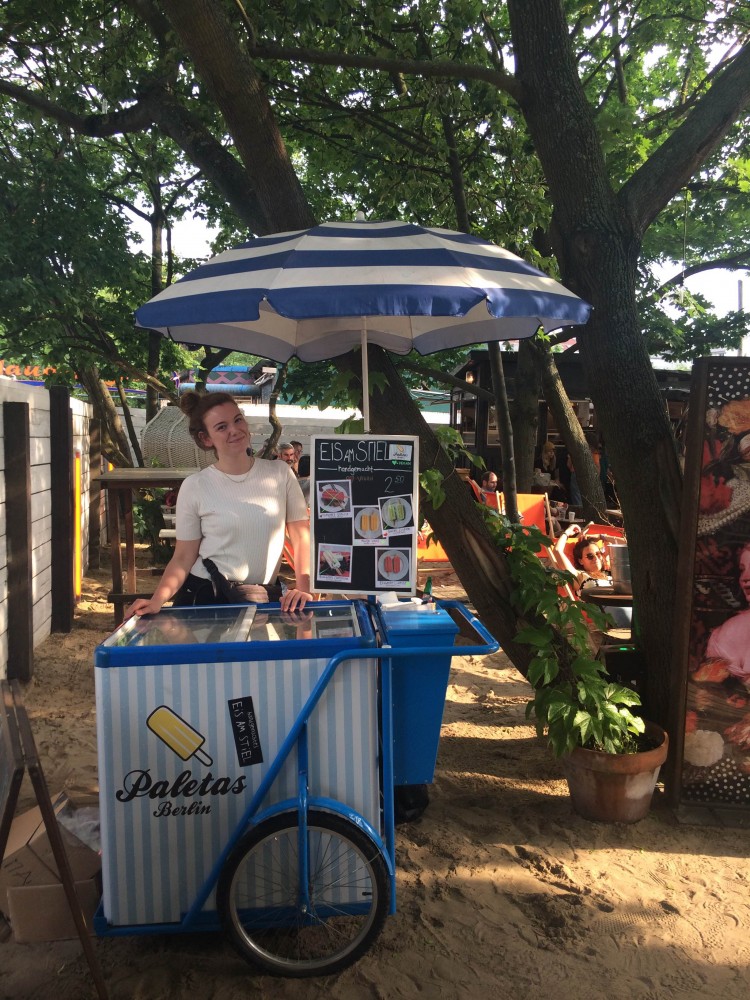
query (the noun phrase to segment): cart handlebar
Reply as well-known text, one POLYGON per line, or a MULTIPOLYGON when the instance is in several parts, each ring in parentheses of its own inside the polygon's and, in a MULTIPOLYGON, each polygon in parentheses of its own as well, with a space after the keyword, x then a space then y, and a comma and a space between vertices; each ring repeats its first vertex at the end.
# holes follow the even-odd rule
POLYGON ((454 599, 437 601, 437 605, 446 609, 451 608, 455 609, 467 622, 479 636, 485 645, 467 647, 470 652, 484 655, 496 652, 500 648, 500 644, 484 625, 461 601, 454 599))
MULTIPOLYGON (((453 599, 435 601, 438 607, 445 609, 454 609, 465 619, 482 641, 480 644, 463 647, 451 644, 444 646, 428 646, 420 644, 418 630, 415 630, 415 641, 413 645, 398 646, 398 656, 466 655, 467 653, 484 655, 496 652, 500 647, 499 643, 483 624, 461 601, 453 599)), ((382 635, 384 626, 382 607, 376 603, 368 606, 374 611, 381 629, 382 635)), ((391 649, 385 646, 380 648, 391 649)))

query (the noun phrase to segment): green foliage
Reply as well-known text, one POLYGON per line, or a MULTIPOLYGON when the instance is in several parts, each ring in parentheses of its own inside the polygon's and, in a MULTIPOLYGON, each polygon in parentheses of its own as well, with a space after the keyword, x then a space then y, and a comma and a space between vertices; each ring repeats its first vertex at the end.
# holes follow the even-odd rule
MULTIPOLYGON (((521 112, 503 89, 483 79, 450 79, 267 59, 255 62, 313 210, 319 219, 350 218, 361 207, 370 219, 401 217, 431 225, 467 227, 553 272, 552 258, 540 255, 538 236, 549 228, 552 204, 521 112)), ((95 139, 49 123, 40 111, 7 98, 2 105, 3 181, 13 157, 27 172, 27 199, 41 193, 40 212, 48 222, 34 229, 12 191, 3 208, 14 232, 3 232, 4 258, 29 259, 29 245, 39 238, 41 261, 47 259, 51 235, 67 239, 73 225, 83 243, 63 267, 71 285, 26 337, 47 358, 75 350, 60 335, 64 319, 77 323, 76 352, 89 350, 107 375, 114 354, 144 368, 145 338, 131 328, 132 309, 150 296, 148 265, 142 253, 119 254, 123 234, 112 231, 117 220, 128 238, 126 206, 163 217, 167 226, 188 214, 219 227, 215 250, 249 236, 223 197, 164 130, 142 118, 128 134, 95 139), (61 206, 67 197, 80 210, 75 224, 51 209, 52 192, 61 206), (96 301, 93 311, 80 292, 87 287, 96 301)), ((674 131, 706 86, 712 59, 748 35, 747 5, 693 0, 676 11, 661 0, 601 7, 584 0, 566 0, 574 59, 596 121, 613 188, 617 190, 674 131)), ((61 1, 41 12, 26 0, 9 0, 1 6, 2 78, 73 114, 95 116, 134 107, 159 84, 221 147, 232 149, 228 126, 165 22, 145 17, 143 5, 61 1)), ((259 42, 491 69, 513 53, 507 6, 502 0, 419 1, 393 6, 374 0, 326 0, 322 3, 281 0, 252 9, 253 30, 259 42)), ((642 269, 684 259, 688 265, 712 258, 721 266, 750 267, 746 246, 746 194, 750 184, 750 142, 744 122, 737 123, 711 161, 648 229, 641 255, 642 269)), ((678 360, 737 343, 742 319, 719 323, 708 309, 697 315, 690 297, 660 303, 648 278, 641 282, 644 332, 650 347, 678 360)), ((31 265, 26 282, 19 272, 5 282, 7 335, 26 334, 28 320, 60 287, 31 265)), ((351 406, 352 388, 303 375, 294 392, 311 403, 351 406)), ((239 37, 247 37, 247 26, 238 6, 227 4, 239 37)), ((177 364, 165 356, 163 372, 177 364)))
POLYGON ((635 737, 644 730, 643 721, 629 710, 640 704, 640 697, 631 689, 611 682, 602 661, 595 658, 590 647, 590 625, 600 629, 606 628, 609 619, 597 606, 581 600, 571 600, 562 590, 571 580, 570 574, 546 567, 537 555, 540 546, 552 544, 537 528, 511 524, 494 512, 482 508, 496 542, 504 549, 514 587, 513 599, 525 618, 533 620, 533 624, 522 625, 515 637, 516 641, 531 647, 534 654, 528 668, 528 679, 534 689, 534 697, 527 706, 527 716, 534 715, 539 735, 546 733, 554 753, 559 756, 579 746, 611 753, 635 752, 635 737))
MULTIPOLYGON (((536 235, 548 230, 552 205, 523 118, 507 95, 482 79, 440 80, 409 74, 398 74, 270 60, 266 70, 282 132, 299 153, 295 163, 317 217, 349 219, 361 207, 372 220, 397 217, 453 228, 466 224, 457 211, 456 182, 460 183, 470 230, 503 245, 554 275, 554 262, 538 253, 536 235), (458 179, 451 167, 451 157, 460 165, 458 179)), ((582 0, 568 0, 565 5, 574 57, 595 121, 613 188, 616 192, 680 125, 696 97, 706 89, 711 61, 737 41, 742 44, 749 30, 747 6, 692 0, 678 10, 659 0, 604 7, 582 0)), ((639 285, 643 330, 650 350, 676 360, 691 359, 713 348, 736 347, 740 321, 723 322, 703 303, 703 316, 696 316, 689 296, 667 302, 655 297, 650 268, 686 259, 688 264, 715 261, 715 266, 750 267, 746 241, 746 191, 750 183, 747 127, 741 121, 729 131, 726 142, 691 184, 687 219, 682 191, 650 226, 641 251, 643 281, 639 285)), ((322 6, 281 0, 253 15, 257 34, 269 43, 367 55, 490 66, 489 52, 513 53, 507 5, 499 0, 443 4, 428 0, 393 7, 373 0, 331 0, 322 6)))
POLYGON ((165 527, 162 511, 162 507, 167 490, 163 489, 137 491, 134 493, 133 508, 133 526, 135 535, 139 540, 148 542, 152 556, 158 564, 163 564, 169 561, 172 552, 170 544, 159 537, 160 530, 165 527))
MULTIPOLYGON (((536 527, 511 523, 506 517, 487 507, 479 506, 494 543, 504 552, 513 585, 511 598, 520 615, 521 626, 514 638, 517 643, 529 646, 533 652, 526 677, 534 689, 534 698, 527 704, 527 717, 535 716, 538 735, 546 734, 554 755, 560 756, 579 746, 611 753, 636 752, 635 737, 644 731, 644 722, 630 710, 640 704, 640 697, 631 689, 611 682, 602 661, 595 658, 590 648, 590 626, 604 630, 611 621, 600 608, 584 601, 571 599, 564 590, 573 579, 569 573, 548 567, 538 556, 540 550, 553 542, 536 527)), ((420 484, 434 506, 439 507, 445 500, 441 474, 434 469, 420 475, 420 484)))
MULTIPOLYGON (((467 450, 460 433, 457 429, 444 425, 440 425, 434 428, 434 432, 451 465, 455 467, 459 459, 466 459, 473 465, 481 469, 485 468, 485 462, 483 458, 467 450)), ((439 508, 445 500, 445 492, 443 486, 444 477, 442 472, 434 466, 420 473, 420 485, 429 499, 434 508, 439 508)))
POLYGON ((335 428, 336 433, 345 434, 360 434, 364 432, 364 420, 353 414, 346 418, 335 428))

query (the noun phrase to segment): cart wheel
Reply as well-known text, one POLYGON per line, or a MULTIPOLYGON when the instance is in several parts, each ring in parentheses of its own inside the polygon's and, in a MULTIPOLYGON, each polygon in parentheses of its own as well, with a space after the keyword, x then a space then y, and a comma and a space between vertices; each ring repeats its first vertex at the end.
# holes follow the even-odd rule
POLYGON ((271 974, 298 978, 335 973, 351 965, 367 951, 380 932, 388 910, 390 881, 383 855, 371 839, 351 822, 335 814, 312 810, 308 814, 309 907, 305 910, 300 902, 297 813, 284 813, 260 824, 243 837, 230 854, 220 874, 217 889, 217 906, 227 937, 243 957, 271 974))

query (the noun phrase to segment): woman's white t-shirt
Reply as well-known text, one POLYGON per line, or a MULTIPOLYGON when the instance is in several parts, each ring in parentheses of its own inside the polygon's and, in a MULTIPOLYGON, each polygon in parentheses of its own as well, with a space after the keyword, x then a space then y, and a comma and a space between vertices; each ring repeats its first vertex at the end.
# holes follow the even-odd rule
POLYGON ((264 584, 273 582, 276 578, 283 551, 286 523, 308 519, 307 505, 292 469, 284 461, 256 459, 249 473, 233 477, 210 466, 186 478, 179 489, 176 511, 176 536, 178 540, 201 540, 199 557, 190 572, 207 580, 209 574, 202 562, 202 556, 212 559, 226 579, 241 583, 264 584))

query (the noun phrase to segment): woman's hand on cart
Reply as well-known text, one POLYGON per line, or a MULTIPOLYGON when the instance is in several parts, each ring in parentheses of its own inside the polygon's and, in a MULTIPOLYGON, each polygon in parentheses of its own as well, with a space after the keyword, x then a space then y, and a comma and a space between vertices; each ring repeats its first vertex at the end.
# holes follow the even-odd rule
POLYGON ((161 609, 164 603, 160 600, 156 600, 152 597, 151 599, 138 599, 126 608, 124 612, 124 619, 125 621, 134 616, 139 616, 158 613, 161 609))
POLYGON ((282 596, 280 603, 281 610, 287 612, 301 611, 309 601, 313 600, 312 594, 305 590, 297 588, 289 588, 282 596))

